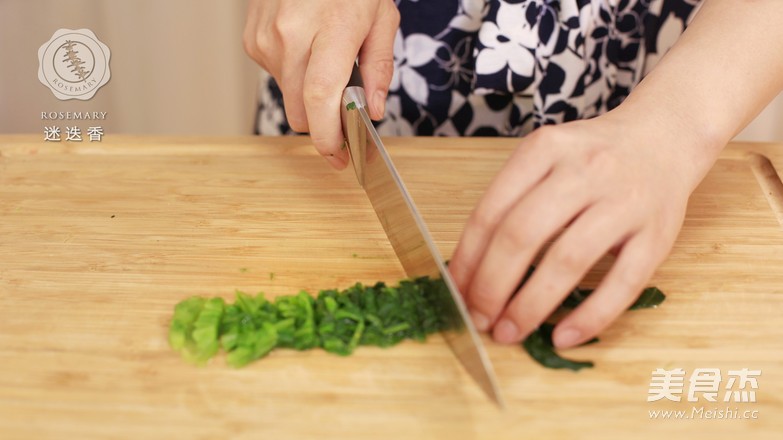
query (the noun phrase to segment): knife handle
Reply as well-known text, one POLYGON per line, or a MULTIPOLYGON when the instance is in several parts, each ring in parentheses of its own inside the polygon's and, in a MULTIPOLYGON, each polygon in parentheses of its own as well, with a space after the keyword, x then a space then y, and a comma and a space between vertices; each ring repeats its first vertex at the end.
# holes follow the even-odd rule
POLYGON ((359 87, 363 88, 363 83, 358 63, 358 59, 354 63, 350 78, 346 87, 359 87))

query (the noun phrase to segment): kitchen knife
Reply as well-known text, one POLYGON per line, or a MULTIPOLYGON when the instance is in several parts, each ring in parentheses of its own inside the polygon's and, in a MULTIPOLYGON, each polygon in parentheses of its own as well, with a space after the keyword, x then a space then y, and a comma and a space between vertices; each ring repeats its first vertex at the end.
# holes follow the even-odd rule
POLYGON ((413 278, 425 276, 442 278, 449 292, 442 291, 439 298, 446 313, 447 329, 442 333, 450 348, 467 371, 477 382, 487 395, 502 408, 503 403, 492 366, 478 335, 468 315, 465 304, 438 251, 425 224, 396 169, 368 115, 366 97, 358 67, 355 63, 348 85, 343 94, 341 113, 343 129, 355 173, 358 181, 365 191, 408 277, 413 278))

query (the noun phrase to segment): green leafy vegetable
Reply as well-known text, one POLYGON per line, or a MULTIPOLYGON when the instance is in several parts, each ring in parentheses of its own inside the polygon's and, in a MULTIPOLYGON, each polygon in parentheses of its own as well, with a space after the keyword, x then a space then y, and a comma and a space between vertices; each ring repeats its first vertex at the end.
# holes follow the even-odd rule
POLYGON ((642 293, 635 303, 630 306, 629 310, 633 310, 650 308, 654 308, 661 304, 665 299, 665 294, 656 287, 649 287, 644 289, 642 293))
MULTIPOLYGON (((654 308, 661 304, 665 299, 665 295, 656 287, 648 287, 642 291, 642 292, 635 302, 630 306, 628 310, 634 310, 650 308, 654 308)), ((593 289, 584 289, 576 288, 566 298, 560 306, 567 309, 572 309, 577 307, 583 301, 593 293, 593 289)))
POLYGON ((176 305, 174 315, 171 322, 169 332, 169 342, 171 347, 176 350, 181 352, 189 350, 193 342, 191 337, 193 330, 194 324, 204 305, 205 299, 200 297, 192 297, 183 301, 176 305))
MULTIPOLYGON (((551 337, 555 325, 551 323, 545 323, 527 337, 522 345, 531 357, 542 365, 551 368, 565 368, 577 371, 583 368, 593 368, 593 363, 589 361, 574 361, 563 358, 556 352, 551 337)), ((665 295, 656 287, 650 287, 643 290, 638 299, 627 310, 635 310, 649 308, 655 308, 665 300, 665 295)), ((561 309, 573 309, 577 307, 593 293, 594 289, 581 289, 577 287, 564 300, 561 305, 561 309)), ((597 337, 581 345, 598 342, 597 337)), ((532 273, 533 268, 531 268, 523 281, 527 280, 532 273)))
POLYGON ((355 102, 351 102, 346 105, 346 110, 355 110, 356 108, 356 104, 355 102))
MULTIPOLYGON (((560 356, 554 351, 554 347, 552 341, 552 332, 554 328, 554 324, 544 323, 524 340, 522 344, 529 355, 540 364, 548 368, 557 369, 569 369, 577 371, 583 368, 591 368, 594 366, 593 362, 587 361, 576 361, 567 359, 560 356)), ((588 343, 597 342, 596 338, 588 343)))
POLYGON ((279 296, 272 302, 266 300, 263 294, 253 296, 237 291, 234 303, 226 305, 222 299, 189 298, 177 304, 170 328, 170 345, 190 361, 201 365, 215 355, 221 346, 227 353, 227 364, 238 368, 264 356, 275 348, 287 348, 302 350, 320 347, 329 352, 344 356, 350 355, 359 345, 392 346, 406 339, 425 340, 427 335, 445 328, 436 300, 445 285, 439 280, 424 278, 405 280, 394 288, 381 283, 366 287, 358 283, 343 291, 323 290, 315 299, 304 291, 296 295, 279 296))
MULTIPOLYGON (((372 286, 364 286, 358 283, 342 291, 324 290, 314 297, 303 291, 295 295, 278 296, 272 301, 267 300, 262 293, 252 296, 237 290, 233 303, 227 304, 220 298, 190 297, 176 305, 169 329, 169 343, 184 359, 199 365, 204 364, 222 348, 227 353, 226 362, 233 367, 240 367, 265 356, 276 348, 303 350, 319 347, 331 353, 346 356, 362 345, 389 347, 407 339, 424 341, 428 335, 455 325, 444 320, 451 314, 441 308, 449 303, 441 298, 450 294, 443 280, 424 277, 413 280, 402 280, 397 287, 379 282, 372 286)), ((551 340, 554 324, 544 323, 521 344, 534 360, 547 368, 566 368, 576 371, 594 366, 592 362, 564 359, 555 350, 551 340)), ((644 290, 631 309, 655 307, 666 298, 658 288, 651 287, 644 290)), ((561 304, 564 309, 575 308, 591 294, 593 290, 576 288, 561 304)), ((534 271, 532 267, 525 276, 526 281, 534 271)))
POLYGON ((569 294, 561 304, 561 307, 565 309, 574 309, 585 300, 594 291, 591 289, 581 289, 577 287, 569 294))
POLYGON ((169 336, 170 345, 187 359, 197 364, 203 364, 218 352, 219 347, 218 334, 223 313, 224 303, 221 298, 206 299, 198 297, 194 297, 179 303, 175 309, 175 314, 170 327, 169 336))

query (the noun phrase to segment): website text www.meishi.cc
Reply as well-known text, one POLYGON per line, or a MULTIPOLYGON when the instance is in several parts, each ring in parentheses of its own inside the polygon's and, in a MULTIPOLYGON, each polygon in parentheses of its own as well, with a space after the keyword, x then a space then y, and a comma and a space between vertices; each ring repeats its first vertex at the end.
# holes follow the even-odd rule
POLYGON ((716 407, 710 408, 703 406, 694 406, 687 410, 648 410, 649 418, 653 420, 735 420, 751 419, 755 420, 759 418, 759 410, 741 410, 738 408, 733 408, 729 407, 721 408, 716 407))

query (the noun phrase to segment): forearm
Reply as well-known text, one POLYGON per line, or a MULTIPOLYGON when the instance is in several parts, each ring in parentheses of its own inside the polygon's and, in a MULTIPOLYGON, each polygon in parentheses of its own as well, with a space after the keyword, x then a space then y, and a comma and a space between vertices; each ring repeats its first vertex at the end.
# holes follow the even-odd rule
POLYGON ((724 145, 752 120, 783 87, 783 0, 705 0, 705 4, 677 43, 618 109, 619 113, 645 114, 648 119, 650 135, 661 136, 662 141, 676 144, 693 167, 693 184, 698 183, 709 168, 724 145), (677 140, 665 138, 667 135, 676 136, 677 140))

